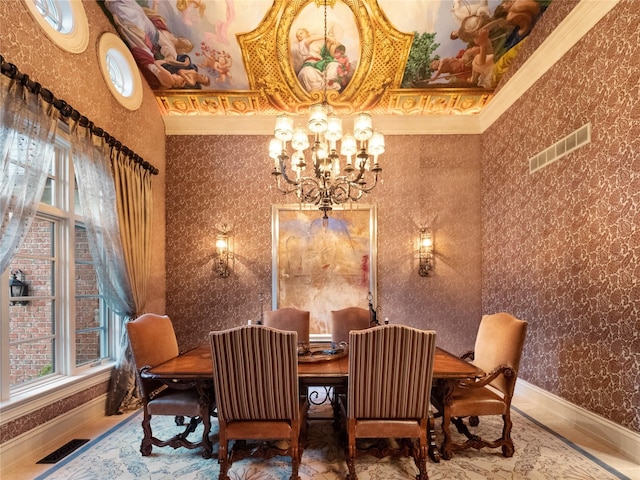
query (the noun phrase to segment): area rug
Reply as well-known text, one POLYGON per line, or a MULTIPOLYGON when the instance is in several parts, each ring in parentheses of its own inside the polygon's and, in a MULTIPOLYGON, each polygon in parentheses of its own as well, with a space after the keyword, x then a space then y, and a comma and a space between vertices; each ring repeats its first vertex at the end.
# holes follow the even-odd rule
MULTIPOLYGON (((429 479, 490 480, 546 479, 589 480, 627 479, 627 477, 596 459, 578 447, 517 410, 513 409, 513 438, 516 449, 513 458, 504 458, 498 450, 472 450, 456 453, 450 461, 442 460, 438 463, 428 462, 427 467, 429 479)), ((141 423, 142 413, 138 412, 109 431, 76 451, 36 479, 85 480, 140 479, 163 480, 183 479, 204 480, 216 479, 219 473, 217 458, 203 459, 198 450, 163 448, 154 447, 150 457, 142 457, 139 451, 142 434, 141 423)), ((344 445, 329 420, 311 418, 299 473, 301 479, 332 480, 345 478, 347 471, 344 445)), ((362 454, 356 458, 356 471, 360 480, 390 480, 415 479, 417 472, 413 459, 378 458, 362 454)), ((275 457, 270 459, 247 458, 232 464, 228 477, 233 480, 287 480, 292 472, 289 457, 275 457)), ((481 417, 481 422, 474 432, 492 439, 500 436, 501 421, 499 417, 481 417)), ((153 432, 160 438, 167 438, 176 432, 177 427, 171 417, 153 417, 152 422, 153 432)), ((212 427, 213 442, 217 442, 218 425, 214 420, 212 427)), ((313 407, 311 415, 322 415, 322 407, 313 407)), ((197 438, 198 430, 191 435, 197 438)))

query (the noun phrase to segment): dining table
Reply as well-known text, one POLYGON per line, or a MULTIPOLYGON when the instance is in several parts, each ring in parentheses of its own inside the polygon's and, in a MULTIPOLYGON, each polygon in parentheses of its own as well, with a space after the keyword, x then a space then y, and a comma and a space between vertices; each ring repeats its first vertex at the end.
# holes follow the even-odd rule
MULTIPOLYGON (((346 388, 348 384, 348 369, 349 365, 348 348, 336 351, 328 344, 312 344, 298 359, 298 376, 301 389, 311 387, 323 387, 327 389, 338 387, 346 388)), ((170 387, 178 383, 196 383, 200 392, 210 391, 213 381, 213 366, 210 345, 205 343, 151 368, 145 368, 141 373, 142 377, 161 381, 170 387)), ((460 381, 480 378, 486 374, 481 369, 439 347, 435 348, 433 370, 433 380, 441 385, 444 391, 453 391, 453 386, 460 381)), ((435 462, 439 462, 440 456, 435 439, 434 423, 432 418, 429 423, 428 441, 430 458, 435 462)))

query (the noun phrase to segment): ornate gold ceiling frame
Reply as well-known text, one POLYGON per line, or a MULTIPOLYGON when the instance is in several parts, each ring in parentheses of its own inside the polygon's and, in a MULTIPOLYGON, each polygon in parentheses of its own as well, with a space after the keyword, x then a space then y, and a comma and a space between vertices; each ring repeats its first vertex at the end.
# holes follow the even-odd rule
MULTIPOLYGON (((353 76, 343 92, 327 91, 327 100, 340 114, 349 114, 355 111, 368 110, 378 104, 388 88, 398 88, 402 80, 403 72, 413 40, 413 34, 403 33, 392 26, 375 1, 342 0, 353 14, 360 40, 361 49, 358 64, 353 76)), ((296 113, 305 112, 310 105, 322 101, 322 91, 307 92, 302 88, 290 60, 290 33, 294 21, 303 8, 314 3, 320 8, 324 5, 323 0, 306 0, 298 1, 276 0, 272 8, 258 28, 251 32, 237 36, 241 48, 251 90, 259 90, 275 110, 296 113)), ((328 8, 333 8, 337 0, 328 0, 328 8)))
MULTIPOLYGON (((466 115, 479 113, 493 96, 493 92, 479 88, 445 88, 407 89, 400 86, 413 40, 413 33, 400 32, 389 21, 375 0, 327 0, 330 9, 338 2, 344 3, 353 13, 360 39, 361 50, 358 65, 351 80, 342 92, 327 91, 327 100, 339 114, 346 115, 365 110, 377 115, 466 115)), ((282 112, 305 113, 311 105, 322 101, 323 91, 306 92, 301 85, 291 62, 290 43, 290 32, 295 19, 302 9, 314 2, 320 9, 324 4, 323 0, 274 0, 274 4, 257 28, 251 32, 236 35, 241 49, 249 84, 249 91, 162 91, 155 93, 162 115, 275 115, 282 112)))

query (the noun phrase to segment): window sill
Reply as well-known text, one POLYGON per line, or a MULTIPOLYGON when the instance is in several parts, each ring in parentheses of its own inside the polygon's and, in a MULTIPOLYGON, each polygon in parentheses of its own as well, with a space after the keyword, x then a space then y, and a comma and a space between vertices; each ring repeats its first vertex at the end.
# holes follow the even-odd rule
POLYGON ((51 378, 51 381, 45 382, 17 394, 12 395, 11 399, 0 403, 1 426, 15 419, 87 389, 110 379, 115 362, 111 362, 84 370, 80 374, 70 377, 63 376, 51 378))

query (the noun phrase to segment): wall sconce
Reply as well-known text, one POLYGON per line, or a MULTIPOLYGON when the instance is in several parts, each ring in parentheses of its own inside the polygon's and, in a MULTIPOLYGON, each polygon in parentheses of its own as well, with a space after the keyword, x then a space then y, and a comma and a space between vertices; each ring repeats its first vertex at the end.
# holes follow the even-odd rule
MULTIPOLYGON (((25 276, 22 270, 18 269, 11 272, 11 277, 9 282, 10 288, 10 297, 28 297, 28 286, 25 282, 25 276)), ((23 300, 17 301, 11 301, 9 305, 26 305, 30 302, 23 300)))
POLYGON ((433 239, 431 233, 425 228, 420 228, 419 245, 419 275, 423 277, 429 276, 430 273, 434 266, 433 239))
POLYGON ((230 241, 229 234, 230 228, 226 225, 221 225, 217 227, 219 232, 216 236, 216 241, 215 245, 216 251, 215 253, 216 271, 220 277, 227 278, 230 274, 230 268, 229 263, 231 255, 230 250, 230 241))

